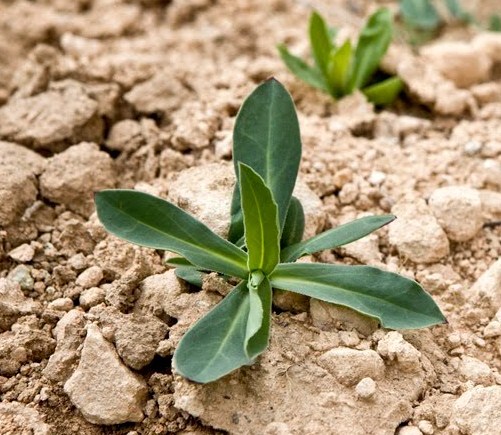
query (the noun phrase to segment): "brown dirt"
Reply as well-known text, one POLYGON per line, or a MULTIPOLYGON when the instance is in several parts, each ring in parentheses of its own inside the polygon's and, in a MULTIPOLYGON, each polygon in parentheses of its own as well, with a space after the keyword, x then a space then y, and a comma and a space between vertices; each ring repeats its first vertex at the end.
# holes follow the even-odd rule
MULTIPOLYGON (((294 52, 306 54, 305 27, 312 5, 342 29, 341 35, 351 35, 378 2, 352 1, 164 0, 8 0, 0 3, 0 428, 2 434, 280 434, 499 434, 501 393, 501 36, 474 29, 452 32, 417 54, 404 46, 393 46, 383 64, 387 72, 398 72, 406 83, 406 94, 390 109, 377 112, 358 94, 336 103, 294 79, 277 56, 275 45, 285 41, 294 52), (303 142, 300 189, 308 206, 308 229, 313 233, 369 213, 396 212, 398 221, 364 240, 305 260, 374 265, 415 278, 431 293, 446 315, 450 324, 421 331, 389 332, 351 311, 315 301, 294 298, 282 292, 276 295, 271 346, 252 367, 246 367, 211 385, 195 385, 172 373, 171 358, 177 342, 189 325, 220 300, 229 289, 213 277, 196 293, 163 267, 163 253, 129 245, 106 234, 93 213, 92 192, 108 187, 131 187, 168 197, 206 220, 217 232, 225 232, 232 178, 228 173, 234 119, 242 100, 258 83, 273 74, 288 87, 297 105, 303 142)), ((498 1, 476 1, 482 16, 499 11, 498 1)))

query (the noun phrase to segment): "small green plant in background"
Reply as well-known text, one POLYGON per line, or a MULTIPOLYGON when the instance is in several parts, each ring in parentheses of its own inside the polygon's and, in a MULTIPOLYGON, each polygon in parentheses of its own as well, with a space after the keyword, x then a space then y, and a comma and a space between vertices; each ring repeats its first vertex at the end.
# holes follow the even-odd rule
POLYGON ((312 12, 309 23, 309 39, 314 63, 313 67, 289 52, 285 45, 278 46, 281 57, 291 72, 309 84, 329 94, 336 99, 350 94, 357 90, 361 90, 370 101, 378 105, 384 105, 391 104, 403 88, 403 82, 395 76, 379 80, 376 73, 392 39, 392 17, 390 11, 385 8, 381 8, 370 16, 361 32, 355 46, 348 40, 338 47, 333 41, 332 33, 327 26, 325 20, 316 12, 312 12))
POLYGON ((234 161, 237 178, 231 211, 230 241, 221 238, 202 223, 173 204, 162 199, 135 190, 105 190, 96 194, 95 200, 98 217, 108 232, 138 245, 175 252, 182 256, 170 263, 180 265, 186 273, 214 271, 226 277, 234 277, 241 280, 220 303, 191 327, 181 340, 174 354, 173 362, 178 373, 191 380, 202 383, 214 381, 242 366, 251 364, 268 346, 271 322, 273 288, 292 291, 325 301, 349 307, 379 320, 382 326, 395 329, 415 329, 443 323, 445 318, 431 297, 415 281, 372 267, 314 263, 293 263, 302 256, 337 247, 354 241, 391 222, 395 216, 387 215, 361 218, 303 241, 304 215, 300 202, 292 196, 301 157, 301 146, 298 121, 291 97, 279 82, 271 78, 256 88, 243 104, 237 117, 234 132, 234 161))

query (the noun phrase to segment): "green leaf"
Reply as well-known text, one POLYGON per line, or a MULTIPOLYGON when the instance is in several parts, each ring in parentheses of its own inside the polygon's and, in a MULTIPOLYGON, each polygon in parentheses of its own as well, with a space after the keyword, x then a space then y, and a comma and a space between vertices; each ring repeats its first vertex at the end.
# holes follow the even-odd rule
POLYGON ((309 38, 313 57, 318 68, 323 74, 325 76, 327 72, 327 67, 330 53, 334 48, 332 41, 330 37, 329 30, 322 16, 315 11, 310 15, 309 28, 309 38))
POLYGON ((464 10, 458 0, 445 0, 446 5, 449 12, 454 18, 465 23, 471 23, 475 21, 474 17, 469 13, 464 10))
POLYGON ((257 286, 253 285, 249 285, 250 305, 250 310, 248 320, 246 333, 245 348, 249 358, 254 359, 267 348, 269 340, 272 297, 272 292, 269 280, 263 275, 262 279, 257 286))
POLYGON ((393 273, 383 271, 376 268, 365 266, 347 266, 307 263, 279 264, 270 277, 271 285, 275 288, 297 292, 324 301, 333 303, 351 308, 369 316, 377 318, 383 327, 394 329, 414 329, 426 327, 447 322, 445 318, 429 294, 416 282, 393 273))
POLYGON ((174 354, 173 361, 177 372, 188 379, 202 383, 214 381, 240 367, 252 363, 252 359, 248 357, 244 346, 250 307, 250 298, 246 280, 237 285, 220 303, 207 314, 195 323, 182 338, 174 354))
POLYGON ((175 269, 175 275, 179 278, 197 287, 201 288, 203 284, 203 278, 206 273, 199 271, 196 267, 192 266, 180 266, 175 269))
POLYGON ((384 106, 393 103, 394 101, 402 90, 404 86, 403 82, 398 76, 394 76, 373 85, 366 87, 361 91, 367 96, 368 100, 377 105, 384 106))
POLYGON ((497 14, 494 14, 490 16, 489 21, 489 30, 492 31, 497 32, 501 32, 501 15, 497 14))
POLYGON ((267 274, 271 273, 279 261, 280 253, 280 245, 279 228, 277 206, 274 200, 271 192, 265 184, 262 178, 252 169, 243 163, 239 163, 241 205, 243 212, 245 234, 245 238, 248 254, 248 271, 260 270, 267 274))
POLYGON ((296 76, 310 85, 325 92, 329 92, 324 79, 320 71, 310 66, 300 58, 290 53, 285 45, 279 45, 278 48, 280 56, 289 70, 296 76))
POLYGON ((327 77, 328 83, 334 97, 337 98, 344 96, 346 93, 346 89, 350 72, 352 56, 352 48, 351 41, 347 40, 339 49, 331 53, 328 64, 327 77))
POLYGON ((400 12, 405 23, 409 26, 423 30, 430 31, 436 30, 441 25, 441 19, 436 9, 430 0, 400 0, 400 12))
POLYGON ((296 197, 292 196, 287 215, 281 239, 281 249, 301 241, 304 233, 305 219, 303 208, 300 201, 296 197))
POLYGON ((382 215, 378 216, 371 216, 360 218, 317 235, 305 241, 290 246, 281 251, 281 262, 292 262, 304 255, 312 254, 327 249, 332 249, 350 243, 359 239, 386 225, 395 219, 395 215, 382 215))
MULTIPOLYGON (((280 233, 282 230, 296 179, 301 155, 301 144, 298 120, 292 98, 282 85, 276 79, 269 79, 255 89, 243 104, 239 112, 235 123, 233 157, 236 173, 238 178, 238 163, 241 162, 249 166, 262 177, 266 185, 271 191, 278 208, 280 233)), ((239 189, 235 189, 232 202, 232 218, 229 237, 230 241, 235 242, 242 238, 243 232, 239 189)))
POLYGON ((165 265, 170 266, 168 267, 188 266, 192 266, 192 265, 189 261, 182 257, 171 257, 165 261, 165 265))
POLYGON ((388 8, 380 8, 369 18, 365 26, 361 31, 354 54, 353 69, 348 89, 349 93, 356 89, 360 89, 364 87, 378 68, 381 60, 388 49, 392 36, 392 17, 388 8))
POLYGON ((206 226, 178 207, 164 200, 142 192, 131 190, 104 190, 95 194, 95 200, 98 216, 107 231, 116 236, 133 243, 151 248, 171 251, 183 256, 192 264, 198 268, 213 271, 232 276, 246 278, 248 274, 246 253, 234 245, 215 234, 206 226))

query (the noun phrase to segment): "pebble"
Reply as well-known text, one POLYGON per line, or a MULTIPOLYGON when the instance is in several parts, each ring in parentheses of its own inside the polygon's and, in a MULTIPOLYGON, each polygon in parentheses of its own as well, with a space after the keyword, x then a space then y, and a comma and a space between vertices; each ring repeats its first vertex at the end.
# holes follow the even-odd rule
POLYGON ((105 290, 98 287, 91 287, 91 288, 84 290, 81 294, 79 298, 79 303, 82 308, 87 309, 97 305, 104 302, 106 294, 105 290))
POLYGON ((58 298, 48 303, 48 308, 53 309, 58 311, 62 311, 66 312, 70 311, 73 307, 73 301, 69 298, 58 298))
POLYGON ((376 390, 376 383, 372 378, 368 377, 364 378, 356 385, 355 390, 357 395, 362 399, 369 399, 375 394, 376 390))
POLYGON ((483 336, 486 338, 491 338, 496 337, 501 335, 501 322, 500 322, 496 320, 492 320, 485 328, 483 332, 483 336))
POLYGON ((419 428, 415 426, 407 426, 400 428, 397 433, 399 435, 423 435, 423 434, 419 428))
POLYGON ((490 266, 473 285, 473 286, 465 291, 465 297, 468 298, 479 299, 487 303, 490 308, 490 314, 491 316, 495 314, 497 310, 501 308, 501 258, 490 265, 490 266))
POLYGON ((475 358, 467 356, 463 356, 460 363, 459 370, 466 380, 472 381, 476 384, 482 384, 488 386, 493 382, 493 376, 491 370, 489 366, 483 362, 475 358))
POLYGON ((378 186, 382 184, 386 179, 386 174, 382 172, 378 171, 372 171, 368 179, 369 183, 374 186, 378 186))
POLYGON ((76 280, 76 284, 80 286, 85 289, 98 286, 104 276, 103 271, 99 266, 91 266, 85 270, 80 274, 76 280))
POLYGON ((421 353, 416 348, 406 341, 400 333, 396 331, 392 331, 387 333, 383 339, 378 342, 377 350, 378 354, 384 358, 397 363, 402 371, 413 372, 419 372, 422 370, 421 357, 421 353))
POLYGON ((466 155, 472 156, 476 154, 482 149, 482 145, 479 141, 475 140, 468 140, 464 145, 464 151, 466 155))
POLYGON ((472 239, 479 232, 483 225, 482 210, 482 206, 480 196, 477 190, 463 186, 450 186, 437 189, 431 195, 429 201, 430 208, 436 218, 451 240, 461 242, 472 239))
POLYGON ((9 252, 8 256, 14 260, 23 263, 30 262, 33 258, 35 254, 35 249, 30 245, 25 243, 17 247, 9 252))
POLYGON ((420 422, 419 420, 418 426, 419 430, 425 435, 433 435, 434 431, 434 429, 433 425, 430 421, 426 420, 421 420, 420 422))
POLYGON ((8 278, 20 284, 22 290, 29 291, 33 290, 34 284, 34 280, 31 275, 30 268, 24 265, 19 265, 12 270, 8 275, 8 278))

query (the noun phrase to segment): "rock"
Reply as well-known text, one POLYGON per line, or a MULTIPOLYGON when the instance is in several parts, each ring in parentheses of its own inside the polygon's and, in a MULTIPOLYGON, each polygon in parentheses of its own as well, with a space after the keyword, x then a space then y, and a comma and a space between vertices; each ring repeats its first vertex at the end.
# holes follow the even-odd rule
POLYGON ((79 364, 76 370, 64 385, 64 390, 69 396, 71 401, 79 410, 87 421, 96 424, 103 424, 107 425, 141 421, 143 417, 142 409, 146 401, 147 389, 145 382, 126 367, 120 360, 112 344, 106 341, 97 327, 92 324, 88 326, 79 364))
POLYGON ((4 402, 0 404, 0 427, 4 435, 15 435, 13 434, 23 435, 27 434, 34 435, 49 435, 54 432, 52 427, 45 423, 39 412, 34 408, 18 402, 4 402))
POLYGON ((49 159, 47 167, 40 179, 41 195, 51 201, 66 205, 70 210, 88 217, 94 210, 93 193, 99 190, 114 187, 116 180, 112 159, 108 154, 101 152, 96 144, 84 142, 69 148, 63 152, 49 159))
POLYGON ((48 308, 53 310, 60 311, 68 312, 69 311, 73 308, 73 303, 72 299, 65 297, 67 298, 58 298, 52 301, 48 304, 48 308))
POLYGON ((483 362, 475 358, 467 356, 462 356, 459 371, 465 378, 465 379, 473 382, 476 384, 481 384, 487 386, 493 383, 493 375, 489 366, 483 362))
POLYGON ((401 427, 396 433, 396 435, 423 435, 423 434, 419 428, 415 426, 403 426, 405 427, 401 427))
POLYGON ((501 308, 501 258, 490 265, 490 266, 473 285, 473 286, 465 291, 465 298, 478 302, 488 306, 489 315, 493 316, 497 310, 501 308))
POLYGON ((483 337, 488 338, 497 337, 501 335, 501 322, 497 320, 492 320, 485 328, 483 332, 483 337))
POLYGON ((367 336, 374 332, 378 326, 378 321, 372 318, 363 315, 347 307, 337 305, 311 298, 309 310, 313 325, 323 330, 336 330, 340 328, 350 330, 354 329, 362 334, 367 336))
MULTIPOLYGON (((229 229, 231 201, 235 182, 234 170, 232 165, 223 163, 215 163, 191 168, 181 171, 176 180, 171 183, 169 190, 169 199, 204 223, 219 235, 225 238, 229 229)), ((302 203, 305 215, 305 225, 304 238, 310 238, 322 230, 325 224, 326 217, 323 211, 321 201, 304 182, 298 180, 293 193, 302 203)))
POLYGON ((7 226, 13 223, 20 218, 26 209, 35 202, 38 191, 35 178, 31 172, 12 166, 4 166, 0 165, 0 226, 7 226))
POLYGON ((493 63, 492 59, 486 51, 479 51, 472 43, 446 41, 448 42, 439 42, 426 46, 421 49, 421 54, 424 58, 429 63, 457 86, 461 88, 466 88, 477 83, 488 81, 493 63))
POLYGON ((17 265, 13 270, 8 273, 8 279, 12 280, 20 285, 22 290, 29 291, 33 290, 34 284, 34 280, 31 274, 30 268, 24 265, 17 265))
POLYGON ((452 422, 458 426, 462 433, 474 435, 494 434, 498 433, 501 425, 501 413, 498 412, 501 407, 501 386, 496 385, 488 387, 478 386, 462 394, 460 398, 456 400, 453 406, 452 422))
POLYGON ((85 324, 84 313, 78 309, 73 309, 65 314, 58 322, 52 333, 56 340, 56 348, 54 354, 51 355, 47 364, 43 371, 45 377, 54 382, 65 382, 71 375, 76 367, 78 360, 78 348, 84 342, 85 324))
POLYGON ((304 295, 297 293, 283 290, 275 289, 273 292, 273 305, 285 311, 289 311, 295 313, 306 312, 308 311, 310 298, 304 295))
POLYGON ((497 32, 481 32, 473 38, 472 44, 477 51, 482 53, 486 53, 490 57, 493 62, 497 63, 501 62, 501 35, 497 32))
POLYGON ((0 167, 12 167, 19 171, 26 171, 34 175, 39 175, 45 167, 47 160, 35 152, 23 146, 10 142, 0 141, 0 167))
POLYGON ((385 337, 378 342, 377 351, 382 357, 390 361, 393 361, 398 364, 399 368, 403 371, 412 372, 418 372, 422 370, 421 357, 421 353, 416 348, 406 341, 404 339, 400 333, 396 331, 391 331, 385 335, 385 337))
POLYGON ((89 289, 89 288, 98 286, 104 276, 103 271, 100 266, 91 266, 82 272, 78 277, 75 283, 85 289, 89 289))
POLYGON ((54 351, 56 345, 55 340, 50 337, 47 332, 40 330, 30 328, 29 326, 16 324, 15 330, 6 332, 0 334, 0 375, 9 376, 13 376, 18 372, 22 365, 28 362, 38 362, 50 356, 54 351))
POLYGON ((462 186, 450 186, 437 189, 431 195, 429 201, 429 206, 434 215, 451 240, 461 242, 472 239, 481 229, 483 224, 481 199, 477 190, 462 186))
POLYGON ((385 366, 383 361, 379 355, 373 350, 358 350, 340 347, 330 350, 319 357, 318 361, 320 365, 328 371, 342 384, 346 386, 351 386, 356 384, 364 378, 369 377, 373 379, 380 379, 384 377, 385 366))
POLYGON ((391 244, 396 246, 401 255, 416 263, 430 263, 437 262, 449 254, 449 243, 445 233, 422 199, 413 202, 399 203, 392 207, 392 213, 398 217, 389 228, 389 239, 391 244))
POLYGON ((103 124, 98 114, 98 103, 89 97, 82 85, 72 80, 68 80, 52 84, 48 91, 32 96, 24 98, 11 99, 9 103, 0 108, 0 137, 37 149, 45 149, 54 152, 61 151, 71 144, 83 141, 91 141, 100 142, 103 130, 103 124))
POLYGON ((88 309, 101 303, 104 302, 106 293, 105 290, 98 287, 92 287, 84 291, 80 294, 79 301, 80 306, 84 309, 88 309))
POLYGON ((497 192, 489 190, 480 190, 479 193, 482 205, 482 210, 484 220, 501 220, 501 192, 497 192))
POLYGON ((22 316, 41 312, 41 307, 39 303, 25 297, 19 284, 10 280, 4 278, 0 278, 0 332, 8 330, 15 323, 18 318, 22 316))
POLYGON ((12 250, 7 255, 14 260, 23 263, 30 262, 33 258, 35 254, 35 249, 30 245, 25 243, 12 250))
POLYGON ((366 378, 361 379, 359 383, 356 385, 355 390, 357 395, 362 399, 369 399, 374 396, 374 395, 376 391, 376 385, 375 381, 371 378, 370 377, 366 377, 366 378))

